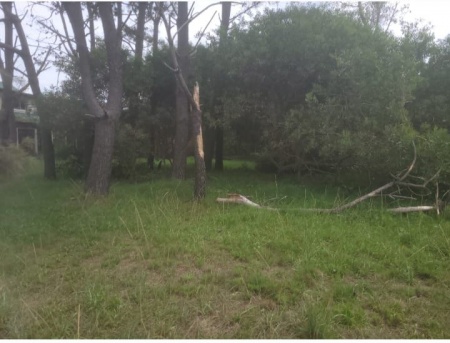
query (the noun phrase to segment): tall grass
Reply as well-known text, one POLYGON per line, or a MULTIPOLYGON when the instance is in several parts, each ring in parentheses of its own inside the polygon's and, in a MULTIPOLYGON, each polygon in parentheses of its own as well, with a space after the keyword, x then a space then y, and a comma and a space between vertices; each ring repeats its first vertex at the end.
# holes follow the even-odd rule
POLYGON ((257 174, 252 169, 233 162, 234 166, 223 173, 210 173, 207 198, 201 203, 192 202, 192 180, 181 182, 170 180, 164 170, 149 176, 146 182, 134 183, 120 182, 113 184, 109 198, 85 197, 81 184, 68 180, 44 181, 37 170, 13 182, 0 182, 0 338, 448 338, 450 317, 450 269, 450 226, 447 216, 412 214, 401 216, 386 213, 380 199, 338 215, 325 215, 295 211, 301 207, 330 207, 356 194, 347 194, 334 187, 257 174), (215 203, 215 197, 238 191, 256 202, 285 209, 281 213, 215 203))

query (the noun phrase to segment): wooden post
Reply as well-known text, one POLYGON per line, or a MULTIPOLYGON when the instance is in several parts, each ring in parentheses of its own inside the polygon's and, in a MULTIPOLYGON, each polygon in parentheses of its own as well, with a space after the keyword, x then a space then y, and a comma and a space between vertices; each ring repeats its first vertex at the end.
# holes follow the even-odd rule
POLYGON ((36 156, 38 153, 38 142, 37 129, 34 129, 34 135, 35 151, 36 156))

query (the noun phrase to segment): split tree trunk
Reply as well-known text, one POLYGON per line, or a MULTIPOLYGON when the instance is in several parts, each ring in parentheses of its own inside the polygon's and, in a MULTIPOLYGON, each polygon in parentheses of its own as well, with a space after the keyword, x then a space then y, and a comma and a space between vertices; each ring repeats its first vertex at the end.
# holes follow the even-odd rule
POLYGON ((202 126, 202 121, 200 105, 199 87, 197 82, 193 92, 193 98, 196 105, 192 110, 192 132, 195 143, 195 153, 194 151, 196 172, 195 176, 194 197, 197 200, 204 199, 206 192, 206 173, 204 155, 203 147, 202 126))

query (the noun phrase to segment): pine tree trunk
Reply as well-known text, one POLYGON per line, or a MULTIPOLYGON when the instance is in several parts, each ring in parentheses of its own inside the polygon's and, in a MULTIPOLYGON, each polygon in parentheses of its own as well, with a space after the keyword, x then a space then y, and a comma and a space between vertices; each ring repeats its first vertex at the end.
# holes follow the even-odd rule
MULTIPOLYGON (((186 167, 186 155, 187 151, 186 147, 188 143, 189 135, 189 105, 188 98, 178 79, 177 78, 176 93, 176 128, 174 150, 174 158, 172 174, 173 178, 181 180, 185 179, 186 167)), ((184 80, 188 81, 189 65, 189 54, 188 25, 184 25, 188 20, 188 2, 178 2, 178 11, 177 26, 179 30, 178 39, 178 53, 179 57, 178 62, 184 80)))
POLYGON ((44 177, 51 180, 56 179, 56 169, 55 162, 54 149, 52 139, 51 130, 45 127, 41 127, 41 138, 44 161, 44 177))
MULTIPOLYGON (((6 145, 11 144, 16 144, 17 139, 16 132, 14 110, 14 101, 15 99, 13 91, 14 63, 14 52, 6 48, 4 52, 5 62, 4 66, 2 59, 0 62, 1 72, 1 76, 3 84, 2 105, 1 111, 2 121, 2 143, 6 145)), ((13 22, 9 16, 5 16, 4 23, 4 29, 5 35, 4 40, 6 45, 13 46, 13 22)), ((7 2, 3 2, 2 7, 11 12, 12 3, 7 2)))
POLYGON ((205 156, 205 166, 207 171, 213 170, 212 169, 212 161, 214 156, 215 140, 215 131, 214 127, 207 127, 205 130, 204 140, 205 156))
MULTIPOLYGON (((223 51, 226 41, 228 34, 229 25, 231 9, 231 2, 222 2, 222 19, 221 21, 220 32, 219 51, 223 51)), ((223 157, 224 137, 223 126, 218 126, 216 129, 215 140, 216 142, 215 147, 216 151, 215 156, 215 170, 219 171, 223 171, 223 157)), ((221 81, 222 79, 222 74, 219 78, 219 83, 216 96, 219 100, 223 94, 223 86, 221 81)), ((222 125, 223 118, 224 116, 222 103, 219 110, 218 117, 222 125)))
POLYGON ((98 195, 106 195, 108 194, 111 175, 112 163, 112 158, 114 146, 115 132, 115 121, 110 118, 106 118, 97 121, 95 124, 95 135, 91 162, 85 186, 86 188, 86 192, 98 195))
POLYGON ((85 120, 83 126, 82 138, 83 144, 83 178, 86 179, 89 171, 92 154, 94 141, 94 133, 95 127, 91 121, 85 120))

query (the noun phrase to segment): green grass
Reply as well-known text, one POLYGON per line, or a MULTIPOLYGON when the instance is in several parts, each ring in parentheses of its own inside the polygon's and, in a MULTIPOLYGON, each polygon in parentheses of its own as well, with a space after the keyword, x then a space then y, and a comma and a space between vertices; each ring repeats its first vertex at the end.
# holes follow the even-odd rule
POLYGON ((0 338, 450 338, 450 223, 447 215, 439 217, 419 213, 400 216, 387 213, 380 198, 338 215, 327 215, 294 211, 302 207, 330 207, 358 194, 347 194, 335 187, 254 173, 250 164, 243 167, 241 162, 227 161, 225 173, 211 173, 208 177, 208 197, 201 203, 192 202, 193 179, 179 182, 168 179, 168 168, 156 172, 137 183, 117 182, 112 185, 110 197, 103 199, 84 196, 81 183, 68 180, 46 181, 42 180, 40 164, 24 176, 0 184, 0 338), (215 198, 230 192, 238 192, 261 204, 287 209, 281 213, 215 203, 215 198))

